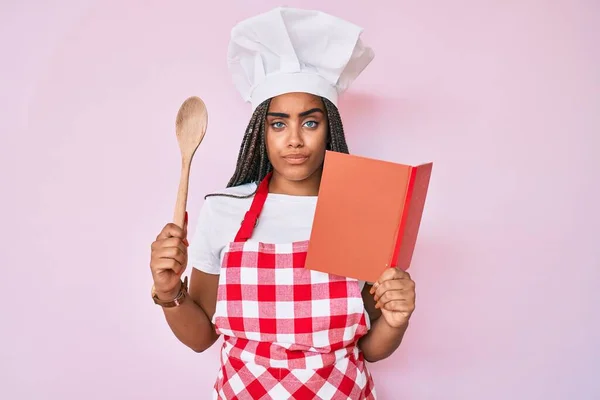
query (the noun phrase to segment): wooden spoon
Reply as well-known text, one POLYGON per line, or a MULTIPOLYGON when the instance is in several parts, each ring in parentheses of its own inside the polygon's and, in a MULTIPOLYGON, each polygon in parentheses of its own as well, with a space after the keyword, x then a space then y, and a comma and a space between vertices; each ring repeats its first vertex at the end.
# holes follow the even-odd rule
POLYGON ((180 180, 177 197, 174 215, 174 223, 183 229, 187 202, 189 182, 190 169, 193 157, 198 147, 202 141, 205 135, 208 122, 207 110, 203 101, 198 97, 192 96, 185 100, 178 111, 176 119, 176 134, 180 149, 182 159, 180 180))

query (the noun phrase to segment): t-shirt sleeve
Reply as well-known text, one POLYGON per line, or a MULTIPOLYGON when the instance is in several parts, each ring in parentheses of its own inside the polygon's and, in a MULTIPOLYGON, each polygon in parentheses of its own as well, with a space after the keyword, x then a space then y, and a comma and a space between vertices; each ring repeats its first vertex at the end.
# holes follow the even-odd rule
POLYGON ((199 215, 193 236, 188 249, 188 266, 209 274, 220 274, 220 260, 219 249, 214 247, 211 239, 214 220, 211 210, 209 199, 205 201, 200 210, 199 215))

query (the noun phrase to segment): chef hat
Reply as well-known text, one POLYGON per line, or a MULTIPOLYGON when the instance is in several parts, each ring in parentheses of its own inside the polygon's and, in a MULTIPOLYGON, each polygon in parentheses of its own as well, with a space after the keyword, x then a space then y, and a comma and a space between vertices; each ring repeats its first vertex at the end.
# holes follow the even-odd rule
POLYGON ((296 92, 305 92, 324 97, 337 105, 338 95, 345 91, 354 80, 366 67, 374 57, 373 50, 363 44, 360 38, 363 29, 351 23, 323 12, 282 7, 278 7, 270 11, 242 21, 232 29, 228 52, 228 65, 233 77, 233 82, 245 101, 250 102, 253 110, 266 99, 285 93, 296 92))

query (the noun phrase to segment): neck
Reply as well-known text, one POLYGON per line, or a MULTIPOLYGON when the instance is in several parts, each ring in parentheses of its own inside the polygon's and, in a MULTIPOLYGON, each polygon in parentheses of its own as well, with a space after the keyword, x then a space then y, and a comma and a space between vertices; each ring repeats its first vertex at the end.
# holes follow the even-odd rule
POLYGON ((310 176, 303 180, 297 181, 293 181, 285 178, 274 170, 269 185, 269 192, 275 194, 282 194, 296 196, 318 196, 322 173, 321 169, 318 170, 310 176))

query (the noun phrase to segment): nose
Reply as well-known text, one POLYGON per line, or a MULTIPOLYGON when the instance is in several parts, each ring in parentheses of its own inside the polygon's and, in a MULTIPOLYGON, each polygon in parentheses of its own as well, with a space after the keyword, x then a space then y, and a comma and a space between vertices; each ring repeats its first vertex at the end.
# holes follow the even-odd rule
POLYGON ((289 131, 290 132, 288 146, 294 148, 298 148, 303 146, 303 142, 301 132, 301 128, 296 124, 294 124, 289 131))

